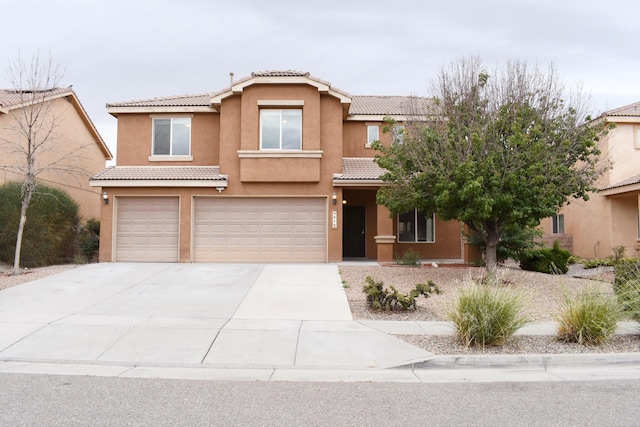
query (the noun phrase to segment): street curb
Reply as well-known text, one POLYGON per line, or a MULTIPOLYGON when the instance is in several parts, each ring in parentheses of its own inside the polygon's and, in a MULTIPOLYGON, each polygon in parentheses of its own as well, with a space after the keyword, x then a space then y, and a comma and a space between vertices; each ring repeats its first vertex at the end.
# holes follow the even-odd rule
POLYGON ((398 369, 418 369, 422 370, 435 369, 482 369, 486 368, 495 369, 499 368, 520 369, 564 367, 570 367, 583 368, 591 366, 596 367, 625 367, 637 365, 640 370, 640 353, 598 353, 596 354, 525 354, 503 355, 443 355, 435 356, 424 361, 396 367, 398 369))

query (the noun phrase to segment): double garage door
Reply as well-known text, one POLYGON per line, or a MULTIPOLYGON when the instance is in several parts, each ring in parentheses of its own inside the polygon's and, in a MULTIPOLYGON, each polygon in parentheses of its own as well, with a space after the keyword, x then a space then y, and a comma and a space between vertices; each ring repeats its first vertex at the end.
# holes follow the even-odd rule
MULTIPOLYGON (((207 198, 193 198, 192 259, 197 262, 326 262, 326 198, 207 198)), ((178 262, 179 244, 179 198, 151 198, 120 198, 118 204, 116 242, 116 261, 178 262)))

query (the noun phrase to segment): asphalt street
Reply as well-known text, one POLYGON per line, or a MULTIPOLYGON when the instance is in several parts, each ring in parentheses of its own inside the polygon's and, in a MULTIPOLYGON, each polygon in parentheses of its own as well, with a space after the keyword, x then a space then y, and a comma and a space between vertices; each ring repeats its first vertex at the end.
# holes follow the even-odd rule
POLYGON ((640 381, 621 380, 617 381, 472 383, 435 383, 427 384, 381 383, 242 382, 177 380, 11 374, 0 374, 0 425, 77 426, 147 425, 160 426, 192 425, 233 426, 352 426, 378 425, 393 426, 525 426, 636 426, 640 417, 637 397, 640 393, 640 381))

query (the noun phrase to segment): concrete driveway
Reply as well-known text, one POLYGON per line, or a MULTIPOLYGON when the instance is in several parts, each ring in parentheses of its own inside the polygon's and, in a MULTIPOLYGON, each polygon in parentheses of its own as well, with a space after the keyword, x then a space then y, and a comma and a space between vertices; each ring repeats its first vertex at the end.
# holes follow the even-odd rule
POLYGON ((250 368, 306 368, 317 369, 391 367, 427 359, 431 354, 352 319, 337 267, 333 264, 183 264, 104 263, 89 265, 1 291, 0 296, 0 361, 72 363, 132 366, 250 368))

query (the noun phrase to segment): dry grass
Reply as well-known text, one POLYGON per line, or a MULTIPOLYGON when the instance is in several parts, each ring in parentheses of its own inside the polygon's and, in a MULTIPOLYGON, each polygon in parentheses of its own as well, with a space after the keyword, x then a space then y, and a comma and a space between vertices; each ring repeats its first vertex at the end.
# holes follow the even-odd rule
MULTIPOLYGON (((446 313, 455 295, 455 290, 466 276, 479 277, 484 274, 485 268, 467 267, 432 267, 368 266, 340 266, 341 277, 346 284, 345 290, 354 319, 436 321, 448 321, 446 313), (439 295, 433 295, 429 299, 419 298, 416 311, 385 313, 369 309, 362 289, 367 275, 384 282, 385 286, 392 285, 405 294, 418 283, 425 283, 429 280, 434 281, 443 293, 439 295)), ((601 275, 596 278, 600 280, 576 278, 565 275, 551 275, 525 271, 515 268, 501 268, 499 272, 505 286, 520 289, 526 296, 526 314, 533 321, 554 321, 563 299, 563 290, 573 296, 590 286, 597 286, 604 293, 612 292, 612 275, 601 275)))

